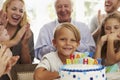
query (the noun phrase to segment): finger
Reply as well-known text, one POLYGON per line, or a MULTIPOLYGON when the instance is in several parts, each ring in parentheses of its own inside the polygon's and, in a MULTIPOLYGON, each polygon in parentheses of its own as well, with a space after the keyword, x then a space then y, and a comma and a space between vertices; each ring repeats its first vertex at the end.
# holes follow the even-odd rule
POLYGON ((8 73, 11 69, 11 67, 12 67, 10 62, 8 62, 6 66, 6 68, 4 74, 8 73))
POLYGON ((12 66, 15 65, 20 57, 18 56, 13 56, 10 60, 12 66))
POLYGON ((3 21, 5 17, 5 14, 2 10, 1 17, 0 16, 2 24, 5 23, 3 21))
POLYGON ((6 50, 7 49, 5 45, 0 44, 0 56, 1 58, 4 54, 6 50))
POLYGON ((8 63, 11 58, 12 57, 10 57, 6 55, 4 55, 3 58, 5 61, 5 63, 8 63))
POLYGON ((101 10, 98 10, 98 22, 100 25, 101 21, 101 10))
POLYGON ((4 73, 5 74, 6 74, 10 71, 12 67, 10 66, 8 67, 6 67, 6 69, 4 73))
POLYGON ((5 28, 8 21, 6 13, 3 14, 3 19, 2 20, 4 24, 4 28, 5 28))

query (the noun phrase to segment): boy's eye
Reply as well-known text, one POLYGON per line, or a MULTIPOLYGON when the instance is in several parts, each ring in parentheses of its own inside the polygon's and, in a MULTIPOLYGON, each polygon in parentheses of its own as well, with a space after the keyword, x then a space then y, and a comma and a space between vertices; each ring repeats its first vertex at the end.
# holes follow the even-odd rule
POLYGON ((67 39, 64 38, 59 39, 62 40, 62 41, 67 39))
POLYGON ((77 42, 75 41, 77 40, 73 39, 70 41, 77 42))

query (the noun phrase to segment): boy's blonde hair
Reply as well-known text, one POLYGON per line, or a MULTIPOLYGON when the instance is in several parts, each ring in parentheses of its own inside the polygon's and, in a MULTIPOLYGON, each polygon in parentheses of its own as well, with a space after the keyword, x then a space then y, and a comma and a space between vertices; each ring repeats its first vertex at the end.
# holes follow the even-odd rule
MULTIPOLYGON (((23 17, 20 23, 20 25, 21 27, 25 25, 27 23, 28 23, 26 10, 25 9, 23 17)), ((16 1, 14 0, 6 0, 3 5, 2 10, 7 13, 7 9, 11 3, 12 1, 16 1)), ((18 0, 21 1, 25 6, 25 4, 24 0, 18 0)))
POLYGON ((59 24, 55 30, 54 35, 54 40, 57 36, 57 32, 58 33, 60 29, 65 28, 69 29, 72 33, 73 31, 73 33, 75 37, 77 42, 79 42, 81 38, 80 36, 80 32, 77 27, 70 23, 67 22, 59 24))

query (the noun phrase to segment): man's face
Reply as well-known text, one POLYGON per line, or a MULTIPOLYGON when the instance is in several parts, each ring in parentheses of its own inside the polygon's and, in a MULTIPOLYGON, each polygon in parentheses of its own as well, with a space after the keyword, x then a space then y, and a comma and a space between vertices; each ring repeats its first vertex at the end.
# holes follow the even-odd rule
POLYGON ((71 0, 57 0, 55 7, 58 18, 59 22, 69 22, 70 20, 71 15, 72 11, 72 5, 70 1, 71 0))
POLYGON ((108 13, 110 13, 116 11, 119 7, 120 1, 118 0, 105 0, 104 7, 105 7, 105 11, 108 13))

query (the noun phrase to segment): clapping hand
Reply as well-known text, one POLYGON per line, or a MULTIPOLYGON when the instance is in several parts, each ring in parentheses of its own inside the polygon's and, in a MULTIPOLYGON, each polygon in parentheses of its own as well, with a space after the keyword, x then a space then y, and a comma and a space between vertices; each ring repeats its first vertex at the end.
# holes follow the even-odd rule
POLYGON ((6 55, 7 54, 4 54, 6 50, 6 46, 4 46, 0 45, 0 76, 2 76, 5 72, 5 71, 7 64, 11 57, 6 55))
POLYGON ((2 31, 6 26, 8 21, 7 18, 6 13, 4 13, 1 9, 0 14, 0 31, 2 31))
POLYGON ((98 11, 98 17, 97 15, 98 19, 98 24, 101 25, 102 24, 102 20, 105 18, 105 14, 101 14, 101 10, 98 11))
POLYGON ((26 44, 31 36, 32 36, 32 33, 30 29, 30 24, 28 23, 22 27, 24 27, 28 28, 27 29, 23 37, 23 39, 22 43, 26 44), (28 27, 26 27, 26 26, 27 26, 28 27))
POLYGON ((0 45, 0 76, 4 75, 2 74, 7 74, 11 69, 13 65, 15 65, 17 61, 19 58, 19 56, 12 56, 12 57, 5 54, 5 53, 7 49, 8 48, 4 45, 0 45))

